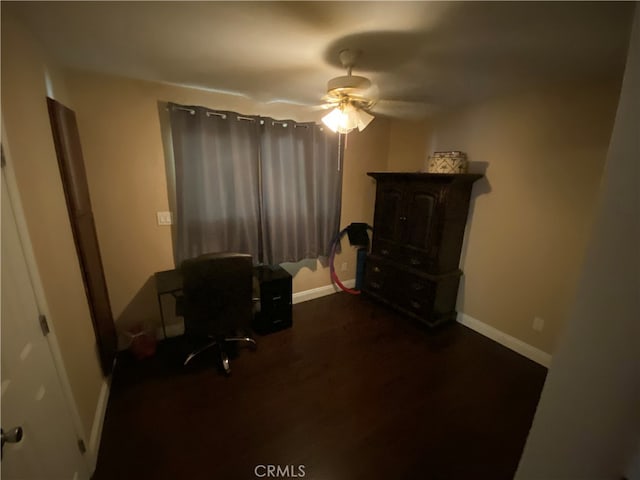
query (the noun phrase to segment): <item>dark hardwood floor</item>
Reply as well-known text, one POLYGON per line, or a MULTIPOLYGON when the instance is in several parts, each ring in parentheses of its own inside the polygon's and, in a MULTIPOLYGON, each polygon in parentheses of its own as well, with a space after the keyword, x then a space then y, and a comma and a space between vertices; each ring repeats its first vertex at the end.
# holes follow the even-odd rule
POLYGON ((213 355, 186 369, 181 366, 186 350, 180 338, 162 342, 155 357, 137 362, 126 353, 120 355, 113 378, 95 479, 255 479, 256 465, 291 465, 288 478, 302 478, 298 465, 303 465, 304 479, 334 480, 371 479, 510 479, 514 475, 546 375, 546 369, 456 323, 432 332, 363 297, 338 294, 294 305, 294 328, 258 338, 258 350, 241 349, 232 362, 232 375, 226 378, 213 368, 213 355))

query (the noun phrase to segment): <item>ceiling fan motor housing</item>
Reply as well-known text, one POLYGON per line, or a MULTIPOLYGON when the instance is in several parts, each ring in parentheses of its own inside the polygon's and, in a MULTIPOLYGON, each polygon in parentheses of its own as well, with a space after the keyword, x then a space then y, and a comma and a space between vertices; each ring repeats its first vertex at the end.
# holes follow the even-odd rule
POLYGON ((361 76, 349 75, 332 78, 327 85, 327 90, 329 95, 338 97, 346 95, 358 96, 358 94, 363 96, 367 89, 371 88, 371 83, 369 79, 361 76))

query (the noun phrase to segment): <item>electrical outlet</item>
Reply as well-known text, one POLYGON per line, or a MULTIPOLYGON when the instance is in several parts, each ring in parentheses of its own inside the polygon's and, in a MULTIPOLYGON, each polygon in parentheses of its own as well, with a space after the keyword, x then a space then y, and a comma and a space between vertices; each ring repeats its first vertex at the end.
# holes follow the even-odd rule
POLYGON ((162 212, 157 212, 157 224, 160 225, 171 225, 172 223, 172 219, 171 212, 169 211, 160 211, 162 212))
POLYGON ((347 262, 343 262, 341 265, 341 271, 347 271, 348 267, 348 263, 347 262))
POLYGON ((539 317, 534 317, 532 328, 536 331, 542 331, 544 327, 544 319, 543 319, 539 317))

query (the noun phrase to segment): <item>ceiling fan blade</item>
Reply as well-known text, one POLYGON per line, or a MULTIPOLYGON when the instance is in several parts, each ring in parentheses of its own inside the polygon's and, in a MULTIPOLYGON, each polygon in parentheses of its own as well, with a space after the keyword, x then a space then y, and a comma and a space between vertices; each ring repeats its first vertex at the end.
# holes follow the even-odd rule
POLYGON ((378 101, 371 107, 370 111, 377 115, 410 120, 416 120, 423 119, 431 115, 435 112, 435 107, 431 104, 423 102, 416 102, 397 100, 389 100, 383 99, 378 101))
POLYGON ((326 94, 321 97, 321 99, 324 103, 337 104, 340 102, 340 98, 336 96, 328 94, 326 94))
POLYGON ((365 90, 361 93, 361 97, 368 99, 372 102, 377 102, 379 98, 379 89, 377 85, 371 81, 371 85, 365 90))
POLYGON ((339 102, 328 102, 320 104, 311 106, 310 109, 313 111, 326 110, 337 107, 339 104, 339 102))

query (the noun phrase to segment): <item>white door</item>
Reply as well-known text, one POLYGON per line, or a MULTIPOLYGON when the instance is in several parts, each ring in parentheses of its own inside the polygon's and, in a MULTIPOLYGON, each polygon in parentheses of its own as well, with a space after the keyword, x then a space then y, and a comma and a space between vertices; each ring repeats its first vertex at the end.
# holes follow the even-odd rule
POLYGON ((2 173, 1 220, 1 378, 1 389, 0 420, 5 434, 15 427, 21 427, 24 434, 19 443, 5 443, 0 464, 1 476, 3 480, 15 479, 28 480, 80 479, 89 477, 87 465, 79 450, 77 438, 47 340, 40 326, 38 308, 13 210, 7 190, 4 167, 2 173))

